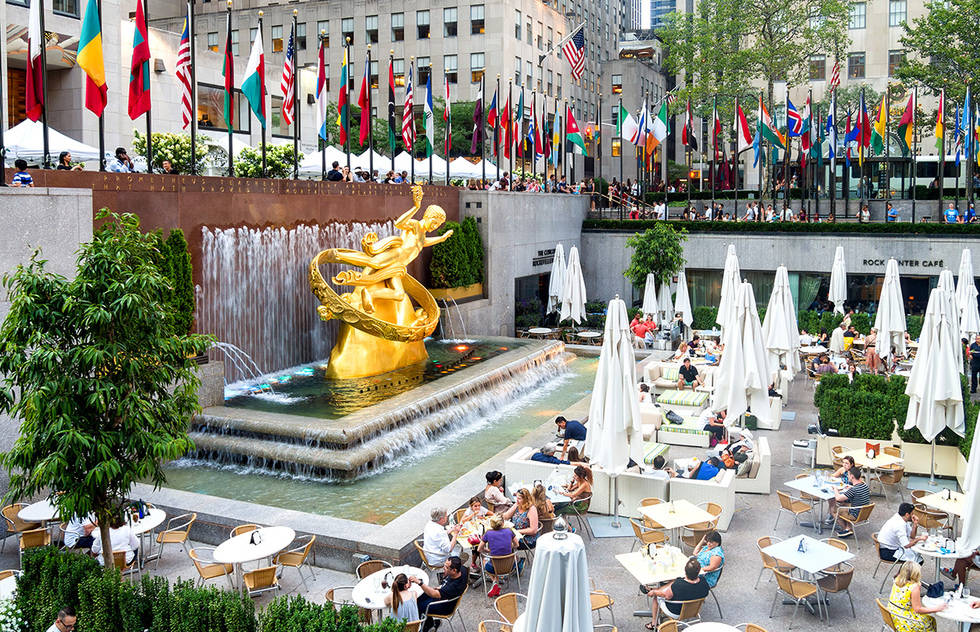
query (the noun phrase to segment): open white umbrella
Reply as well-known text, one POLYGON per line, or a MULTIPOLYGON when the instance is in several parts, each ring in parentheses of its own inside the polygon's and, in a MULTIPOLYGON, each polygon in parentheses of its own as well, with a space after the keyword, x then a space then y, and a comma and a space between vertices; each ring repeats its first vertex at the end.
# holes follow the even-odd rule
POLYGON ((557 312, 560 308, 560 296, 564 283, 564 279, 566 271, 566 265, 563 245, 558 243, 555 250, 549 282, 549 294, 547 308, 547 313, 557 312))
POLYGON ((789 380, 800 370, 799 353, 800 339, 796 313, 789 283, 788 272, 786 266, 778 266, 762 329, 762 335, 773 373, 778 375, 780 364, 785 366, 789 380))
POLYGON ((693 312, 690 301, 687 285, 685 272, 682 268, 678 273, 678 278, 675 297, 674 309, 675 313, 680 313, 682 316, 682 320, 689 329, 693 322, 693 312))
POLYGON ((934 481, 935 437, 947 427, 962 436, 965 431, 962 396, 959 372, 959 342, 954 343, 950 330, 956 314, 949 312, 949 303, 943 290, 937 287, 931 291, 924 318, 918 348, 905 391, 909 398, 906 420, 904 425, 906 429, 917 428, 927 442, 933 442, 932 475, 934 481))
POLYGON ((577 247, 572 246, 569 252, 568 261, 561 295, 559 300, 560 304, 559 322, 571 318, 577 325, 586 319, 585 303, 586 299, 586 290, 580 264, 579 256, 577 247))
MULTIPOLYGON (((957 306, 957 302, 952 270, 945 269, 940 273, 937 288, 943 291, 944 308, 949 315, 950 319, 950 325, 946 333, 950 338, 950 344, 953 349, 961 349, 961 339, 959 323, 959 310, 957 306)), ((962 351, 956 356, 959 358, 958 367, 961 374, 965 372, 962 351)))
POLYGON ((618 527, 618 475, 625 471, 630 459, 637 463, 643 462, 643 441, 638 402, 634 352, 625 303, 617 295, 608 305, 602 346, 589 409, 589 426, 584 451, 590 456, 592 467, 600 467, 610 475, 614 482, 613 527, 618 527))
POLYGON ((846 270, 843 247, 837 246, 831 272, 830 283, 828 295, 828 299, 834 303, 834 311, 844 314, 844 306, 847 296, 846 270))
POLYGON ((900 355, 904 355, 906 350, 904 336, 906 329, 905 311, 896 259, 889 259, 886 265, 886 271, 879 298, 874 327, 877 331, 876 352, 886 362, 892 355, 893 351, 900 355))
POLYGON ((980 490, 980 441, 980 432, 974 432, 971 449, 963 482, 963 490, 965 494, 965 510, 962 515, 962 529, 960 537, 957 541, 957 550, 966 551, 973 551, 980 547, 980 495, 974 492, 980 490))
POLYGON ((768 357, 765 348, 753 290, 750 283, 744 281, 737 289, 734 306, 728 322, 722 325, 728 336, 725 342, 725 349, 715 379, 715 387, 712 400, 712 408, 717 411, 724 410, 734 419, 740 416, 750 408, 755 416, 765 425, 769 418, 768 388, 771 374, 768 357))
POLYGON ((725 327, 727 322, 731 319, 738 290, 741 283, 739 264, 734 244, 730 244, 728 248, 723 275, 719 306, 715 322, 721 327, 721 342, 727 344, 725 327))
POLYGON ((655 275, 649 272, 646 278, 642 303, 641 310, 644 315, 648 314, 653 315, 657 313, 658 307, 657 297, 655 283, 655 275))
POLYGON ((674 315, 674 309, 671 297, 670 285, 669 281, 661 284, 658 296, 658 311, 660 315, 660 326, 662 331, 669 327, 674 315))
POLYGON ((978 292, 975 284, 971 249, 963 249, 960 264, 956 286, 957 304, 959 311, 959 323, 961 335, 970 339, 980 332, 980 309, 978 309, 978 292))
MULTIPOLYGON (((33 162, 43 161, 43 123, 26 119, 3 133, 6 153, 5 158, 11 164, 17 157, 33 162)), ((70 137, 49 126, 48 130, 49 144, 49 155, 56 158, 61 151, 67 151, 71 153, 73 162, 82 162, 98 160, 99 156, 98 148, 85 144, 70 137)))

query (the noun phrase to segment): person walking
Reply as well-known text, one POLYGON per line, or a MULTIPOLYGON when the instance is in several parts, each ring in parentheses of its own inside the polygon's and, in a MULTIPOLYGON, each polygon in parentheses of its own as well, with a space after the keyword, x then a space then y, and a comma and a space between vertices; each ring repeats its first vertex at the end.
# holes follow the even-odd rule
POLYGON ((978 374, 980 374, 980 334, 978 334, 968 348, 968 354, 970 367, 971 381, 971 393, 974 394, 977 392, 978 378, 978 374))

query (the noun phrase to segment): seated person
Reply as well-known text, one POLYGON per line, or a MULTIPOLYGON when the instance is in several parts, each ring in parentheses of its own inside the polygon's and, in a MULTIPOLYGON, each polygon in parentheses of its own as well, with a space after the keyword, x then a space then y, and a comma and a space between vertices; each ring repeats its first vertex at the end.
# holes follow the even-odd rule
POLYGON ((483 505, 479 497, 472 497, 469 502, 466 510, 459 521, 461 524, 472 520, 482 518, 493 513, 483 505))
POLYGON ((588 457, 579 451, 579 449, 573 446, 569 448, 568 455, 568 460, 570 464, 575 465, 587 465, 589 461, 588 457))
POLYGON ((775 383, 771 383, 768 388, 768 397, 777 397, 781 399, 784 396, 775 389, 775 383))
POLYGON ((695 354, 703 349, 699 335, 694 334, 692 340, 688 343, 688 347, 691 354, 695 354))
POLYGON ((859 337, 859 336, 855 329, 853 325, 849 325, 843 334, 843 338, 851 338, 852 340, 859 337))
POLYGON ((720 343, 711 348, 706 351, 705 358, 709 366, 715 366, 719 365, 724 349, 724 343, 720 343))
POLYGON ((641 383, 639 387, 638 403, 651 403, 652 401, 649 384, 645 383, 641 383))
POLYGON ((682 341, 679 346, 672 358, 674 360, 681 360, 684 358, 689 358, 689 348, 687 342, 682 341))
POLYGON ((96 527, 94 519, 90 516, 83 518, 73 518, 68 522, 64 532, 64 543, 66 548, 71 549, 90 549, 94 542, 94 537, 92 534, 96 527))
MULTIPOLYGON (((518 545, 518 538, 510 528, 504 528, 504 521, 501 516, 496 514, 490 518, 490 527, 483 536, 478 550, 484 556, 507 556, 512 554, 518 545)), ((500 595, 500 588, 493 564, 493 560, 486 559, 484 570, 491 576, 493 583, 488 593, 488 597, 496 597, 500 595)))
POLYGON ((525 488, 517 489, 515 504, 501 516, 505 520, 511 520, 514 529, 521 533, 523 537, 520 541, 519 546, 522 550, 533 549, 536 543, 536 539, 539 527, 539 521, 537 507, 534 502, 532 492, 525 488))
POLYGON ((689 357, 685 357, 682 365, 679 369, 677 387, 678 390, 683 390, 685 385, 690 386, 693 390, 703 385, 703 380, 699 373, 697 368, 693 366, 689 357))
POLYGON ((560 457, 564 459, 571 441, 582 442, 586 441, 587 429, 580 421, 574 420, 566 420, 563 416, 559 416, 554 420, 557 426, 562 435, 564 441, 560 457))
POLYGON ((704 424, 702 429, 711 433, 713 439, 716 443, 724 441, 727 429, 725 423, 727 413, 726 409, 713 414, 710 409, 706 409, 701 416, 701 420, 704 424))
POLYGON ((812 346, 814 342, 814 338, 804 329, 800 331, 800 347, 812 346))
POLYGON ((820 356, 818 361, 816 361, 816 365, 814 369, 815 373, 819 374, 836 373, 838 372, 834 364, 830 362, 829 356, 825 354, 820 356))
POLYGON ((438 507, 431 510, 430 515, 430 521, 425 525, 423 533, 423 549, 426 555, 428 563, 432 565, 437 565, 444 562, 452 556, 460 556, 464 561, 469 558, 468 554, 460 552, 461 548, 456 539, 462 526, 457 524, 447 531, 446 526, 448 522, 448 511, 444 508, 438 507))
POLYGON ((878 534, 880 559, 887 561, 894 561, 898 560, 922 562, 921 556, 912 550, 914 546, 928 538, 928 532, 918 534, 918 520, 913 514, 914 504, 903 502, 899 506, 896 514, 892 515, 882 526, 878 534))
POLYGON ((927 608, 922 604, 921 569, 918 563, 910 561, 905 561, 893 581, 887 607, 890 612, 896 615, 895 620, 904 624, 896 629, 918 632, 936 632, 936 619, 930 615, 945 609, 947 605, 944 601, 934 608, 927 608))
POLYGON ((666 461, 665 457, 661 455, 656 455, 653 460, 653 470, 651 474, 653 478, 662 479, 672 478, 677 476, 677 472, 666 465, 666 461))
POLYGON ((725 555, 721 546, 722 538, 715 529, 705 534, 699 543, 694 549, 692 554, 698 561, 701 566, 701 574, 712 589, 716 585, 721 574, 721 570, 725 562, 725 555))
POLYGON ((577 500, 591 494, 592 492, 592 474, 589 467, 583 465, 579 465, 574 468, 572 480, 564 487, 564 495, 573 500, 577 500))
POLYGON ((484 496, 485 500, 495 513, 501 513, 507 509, 511 504, 503 492, 503 474, 498 471, 494 470, 486 473, 485 477, 487 481, 484 496))
POLYGON ((536 483, 532 493, 532 499, 538 511, 539 518, 544 519, 554 519, 555 509, 552 501, 547 496, 547 492, 545 488, 541 483, 536 483))
POLYGON ((729 434, 730 443, 725 447, 724 451, 732 456, 732 459, 737 463, 741 463, 749 459, 751 454, 754 450, 754 444, 751 431, 745 428, 731 430, 729 434))
POLYGON ((554 464, 569 464, 569 461, 561 459, 555 456, 556 448, 555 444, 547 444, 541 448, 539 452, 533 453, 529 460, 545 463, 554 464))
POLYGON ((656 341, 656 329, 647 329, 643 338, 644 346, 652 346, 656 341))
MULTIPOLYGON (((132 564, 139 547, 139 540, 123 516, 123 514, 115 515, 109 525, 109 538, 113 553, 118 552, 125 552, 125 561, 127 565, 132 564)), ((105 564, 102 555, 102 544, 101 537, 94 537, 91 549, 93 555, 97 556, 99 564, 105 564)))
POLYGON ((723 465, 717 457, 711 457, 706 461, 702 461, 695 459, 691 464, 688 471, 684 477, 694 480, 710 480, 715 477, 722 468, 723 465))
MULTIPOLYGON (((658 598, 657 606, 653 611, 652 621, 644 626, 649 630, 656 630, 660 613, 662 609, 658 606, 664 601, 675 602, 688 601, 700 599, 707 597, 710 589, 709 585, 705 578, 701 576, 701 565, 695 557, 691 557, 687 562, 684 569, 685 576, 675 580, 667 586, 650 590, 646 596, 658 598)), ((665 603, 663 609, 667 615, 676 618, 680 615, 681 607, 678 603, 665 603)))
POLYGON ((842 465, 830 475, 830 478, 842 479, 845 483, 849 482, 849 478, 848 474, 850 470, 856 467, 855 459, 851 456, 845 456, 841 458, 842 465))
POLYGON ((416 621, 420 619, 417 600, 423 593, 419 584, 409 581, 409 576, 404 573, 399 573, 393 580, 390 594, 386 594, 384 598, 384 604, 391 608, 394 618, 406 621, 416 621))
POLYGON ((426 617, 422 627, 422 632, 427 632, 437 626, 435 620, 425 615, 430 614, 449 614, 457 604, 452 602, 463 594, 467 587, 468 579, 468 570, 463 566, 463 562, 458 556, 451 556, 444 561, 443 582, 436 588, 427 585, 414 576, 409 577, 410 582, 418 585, 424 593, 417 599, 419 615, 426 617), (449 599, 450 603, 441 604, 434 606, 427 613, 430 603, 449 599))
MULTIPOLYGON (((835 520, 839 507, 861 507, 870 504, 870 489, 865 481, 864 476, 860 468, 855 467, 849 470, 850 485, 846 487, 832 499, 829 500, 831 520, 835 520)), ((837 532, 837 537, 844 538, 849 537, 854 534, 847 525, 843 524, 837 532)), ((848 510, 850 515, 856 517, 860 509, 852 508, 848 510)))

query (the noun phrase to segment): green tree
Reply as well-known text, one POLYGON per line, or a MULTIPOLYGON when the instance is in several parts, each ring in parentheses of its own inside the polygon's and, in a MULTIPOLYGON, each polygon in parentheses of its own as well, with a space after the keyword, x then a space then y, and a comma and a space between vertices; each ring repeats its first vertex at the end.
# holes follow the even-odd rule
MULTIPOLYGON (((117 215, 103 208, 95 218, 107 222, 79 251, 74 281, 48 272, 38 255, 3 278, 12 307, 0 329, 4 352, 0 356, 0 411, 20 420, 20 434, 10 451, 0 455, 0 463, 10 474, 9 500, 58 491, 53 498, 63 520, 93 514, 101 524, 108 524, 123 511, 133 483, 147 481, 158 487, 166 480, 162 464, 185 454, 192 446, 187 434, 188 419, 198 409, 196 391, 199 383, 191 357, 204 352, 213 341, 209 336, 171 334, 165 300, 168 285, 156 264, 155 238, 139 231, 139 218, 132 214, 117 215)), ((107 528, 101 534, 105 566, 112 566, 112 549, 107 528)))
POLYGON ((171 286, 171 321, 175 335, 185 335, 191 333, 193 323, 195 307, 195 298, 192 274, 192 264, 187 242, 182 229, 172 229, 164 245, 164 256, 166 263, 165 272, 171 286))
POLYGON ((628 237, 626 244, 633 250, 629 267, 622 273, 637 287, 644 287, 648 273, 653 273, 658 283, 666 282, 682 268, 685 262, 683 255, 683 243, 687 238, 685 228, 678 231, 665 222, 657 222, 654 227, 628 237))
MULTIPOLYGON (((292 177, 293 171, 293 147, 291 143, 286 145, 266 145, 266 177, 283 179, 292 177)), ((262 177, 262 159, 261 144, 258 148, 246 147, 240 151, 235 162, 236 175, 240 177, 262 177)), ((303 154, 299 153, 297 160, 302 162, 303 154)))
POLYGON ((962 103, 967 85, 975 88, 980 82, 980 30, 980 0, 945 0, 926 2, 926 14, 915 19, 912 24, 903 24, 904 33, 900 42, 910 54, 899 68, 897 74, 904 83, 919 82, 937 94, 945 88, 947 98, 962 103))
MULTIPOLYGON (((152 157, 154 170, 161 171, 163 160, 169 160, 177 173, 189 174, 191 170, 191 140, 189 134, 169 133, 160 133, 154 132, 152 136, 153 140, 153 153, 152 157)), ((203 169, 208 153, 207 141, 209 140, 207 136, 198 134, 195 147, 197 158, 196 163, 199 171, 203 169)), ((146 155, 146 136, 138 130, 134 130, 133 151, 135 155, 146 155)))

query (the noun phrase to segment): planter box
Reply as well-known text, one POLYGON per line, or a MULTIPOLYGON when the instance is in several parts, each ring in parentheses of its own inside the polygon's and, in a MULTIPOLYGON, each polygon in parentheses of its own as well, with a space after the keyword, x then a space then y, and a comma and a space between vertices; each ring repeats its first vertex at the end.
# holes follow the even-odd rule
POLYGON ((483 296, 483 287, 482 283, 477 283, 466 286, 451 288, 429 289, 430 294, 438 301, 443 301, 452 300, 459 302, 465 299, 469 299, 483 296))
MULTIPOLYGON (((893 441, 880 441, 881 447, 892 446, 900 447, 904 453, 904 463, 907 474, 929 475, 932 444, 927 444, 903 442, 893 435, 893 441)), ((957 447, 937 445, 935 452, 935 474, 942 477, 955 478, 962 484, 966 468, 966 460, 957 447)), ((816 456, 818 465, 830 466, 832 462, 831 448, 838 445, 843 446, 845 450, 864 449, 867 439, 821 436, 817 440, 816 456)))

